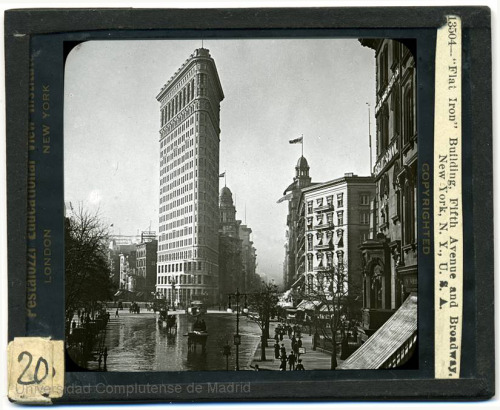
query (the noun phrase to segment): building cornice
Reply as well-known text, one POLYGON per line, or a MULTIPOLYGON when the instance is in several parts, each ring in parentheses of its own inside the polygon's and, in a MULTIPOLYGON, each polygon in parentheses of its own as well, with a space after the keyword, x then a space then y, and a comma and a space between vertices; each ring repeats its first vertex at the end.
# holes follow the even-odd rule
POLYGON ((201 48, 195 50, 190 56, 172 76, 168 81, 161 89, 156 98, 159 101, 178 83, 195 63, 201 61, 207 62, 209 68, 212 72, 212 76, 216 81, 216 88, 219 93, 220 101, 224 100, 224 95, 214 60, 210 55, 209 50, 201 48))

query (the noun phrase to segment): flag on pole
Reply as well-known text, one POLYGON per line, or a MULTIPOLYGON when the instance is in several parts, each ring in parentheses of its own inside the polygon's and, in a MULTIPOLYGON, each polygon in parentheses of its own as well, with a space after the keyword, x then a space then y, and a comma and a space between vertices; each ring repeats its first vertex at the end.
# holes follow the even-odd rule
POLYGON ((300 137, 289 141, 290 145, 291 144, 303 143, 303 138, 302 136, 300 137))
POLYGON ((219 174, 219 177, 225 177, 225 170, 224 172, 219 174))

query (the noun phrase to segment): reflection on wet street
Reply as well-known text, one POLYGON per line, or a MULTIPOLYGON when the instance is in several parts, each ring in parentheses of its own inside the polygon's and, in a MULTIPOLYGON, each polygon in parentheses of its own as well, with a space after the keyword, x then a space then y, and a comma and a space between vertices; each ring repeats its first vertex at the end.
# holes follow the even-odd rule
MULTIPOLYGON (((236 327, 236 314, 210 312, 203 317, 206 323, 209 336, 207 341, 206 352, 202 353, 201 346, 197 346, 196 351, 188 351, 187 340, 187 333, 191 330, 195 319, 183 313, 178 314, 176 329, 172 329, 169 334, 166 328, 157 324, 156 317, 152 312, 137 314, 132 314, 123 310, 118 317, 114 317, 114 310, 107 328, 105 344, 108 348, 107 371, 172 371, 191 370, 195 371, 210 370, 226 370, 226 357, 222 355, 223 347, 228 342, 231 346, 228 368, 234 371, 236 355, 233 337, 236 327)), ((239 348, 239 364, 241 370, 248 369, 259 341, 260 330, 257 324, 250 321, 244 316, 240 316, 240 326, 241 344, 239 348)))

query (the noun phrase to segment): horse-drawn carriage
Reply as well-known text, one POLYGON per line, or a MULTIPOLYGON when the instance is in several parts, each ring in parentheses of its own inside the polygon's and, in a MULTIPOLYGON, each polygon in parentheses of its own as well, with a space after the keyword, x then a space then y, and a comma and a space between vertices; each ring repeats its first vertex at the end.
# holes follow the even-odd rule
POLYGON ((196 351, 197 345, 200 345, 202 349, 202 353, 206 351, 206 345, 208 334, 204 320, 197 319, 193 326, 192 331, 187 333, 188 341, 188 351, 196 351))
POLYGON ((163 309, 159 311, 158 321, 158 325, 166 328, 169 333, 173 330, 176 331, 177 329, 176 323, 177 325, 176 315, 170 315, 168 314, 168 310, 164 309, 163 309))

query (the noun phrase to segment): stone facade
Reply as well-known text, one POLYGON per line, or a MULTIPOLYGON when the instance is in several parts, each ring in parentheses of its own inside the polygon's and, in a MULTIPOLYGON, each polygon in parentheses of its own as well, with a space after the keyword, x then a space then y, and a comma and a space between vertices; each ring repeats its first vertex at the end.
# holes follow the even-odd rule
POLYGON ((412 53, 415 44, 411 41, 398 41, 387 39, 362 39, 361 44, 374 50, 377 70, 375 115, 377 127, 376 160, 373 171, 376 187, 376 195, 372 203, 371 238, 360 246, 363 259, 364 288, 363 299, 364 308, 361 336, 364 341, 398 309, 411 292, 417 292, 417 157, 416 76, 415 59, 412 53))
POLYGON ((362 266, 358 246, 369 237, 370 203, 374 199, 375 187, 372 177, 361 177, 351 174, 345 174, 345 176, 328 182, 315 184, 303 189, 298 204, 298 215, 296 247, 296 286, 302 294, 316 294, 319 288, 328 293, 349 294, 350 300, 359 301, 357 310, 351 306, 354 311, 350 313, 355 317, 361 307, 362 280, 361 275, 362 266))
POLYGON ((203 300, 209 303, 217 303, 219 289, 219 241, 218 234, 219 216, 218 201, 219 167, 220 103, 224 97, 214 60, 207 49, 199 48, 193 53, 170 79, 157 96, 160 106, 161 125, 160 132, 160 178, 158 256, 156 290, 172 304, 184 306, 192 300, 203 300))

